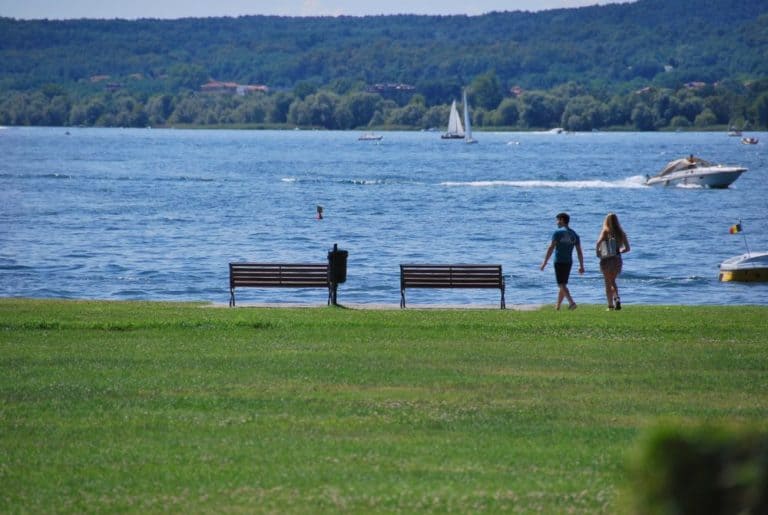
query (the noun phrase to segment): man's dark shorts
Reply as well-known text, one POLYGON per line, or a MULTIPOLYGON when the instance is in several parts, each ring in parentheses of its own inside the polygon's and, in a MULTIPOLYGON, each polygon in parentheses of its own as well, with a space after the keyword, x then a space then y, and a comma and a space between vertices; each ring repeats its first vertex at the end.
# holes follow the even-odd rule
POLYGON ((557 283, 559 285, 563 285, 568 284, 570 274, 572 267, 572 263, 554 263, 554 267, 557 283))

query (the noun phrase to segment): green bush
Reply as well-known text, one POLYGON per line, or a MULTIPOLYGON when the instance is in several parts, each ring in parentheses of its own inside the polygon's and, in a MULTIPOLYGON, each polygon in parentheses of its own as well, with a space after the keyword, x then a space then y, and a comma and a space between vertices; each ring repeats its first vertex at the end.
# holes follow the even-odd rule
POLYGON ((653 430, 640 446, 638 454, 631 468, 631 489, 633 493, 635 513, 648 514, 768 514, 768 433, 701 426, 694 428, 678 428, 664 427, 653 430))

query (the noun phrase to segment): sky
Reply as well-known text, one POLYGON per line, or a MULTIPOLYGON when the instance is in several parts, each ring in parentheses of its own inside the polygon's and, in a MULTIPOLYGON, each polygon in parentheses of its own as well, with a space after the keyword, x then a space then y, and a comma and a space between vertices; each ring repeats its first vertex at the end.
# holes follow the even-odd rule
POLYGON ((421 0, 191 0, 0 0, 0 16, 21 19, 57 19, 90 18, 105 19, 120 18, 125 19, 154 18, 171 19, 189 17, 233 16, 250 15, 313 16, 358 16, 388 14, 415 14, 446 15, 457 14, 478 15, 494 11, 535 11, 559 8, 569 8, 600 4, 619 3, 626 0, 421 0))

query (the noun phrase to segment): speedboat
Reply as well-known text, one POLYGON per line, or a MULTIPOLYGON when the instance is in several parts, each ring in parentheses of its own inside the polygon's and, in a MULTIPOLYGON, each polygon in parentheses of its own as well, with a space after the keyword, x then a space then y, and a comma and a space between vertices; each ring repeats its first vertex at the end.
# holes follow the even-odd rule
POLYGON ((660 173, 654 176, 647 176, 646 185, 651 186, 659 185, 663 186, 678 185, 694 185, 712 188, 726 188, 731 184, 743 173, 747 171, 745 167, 715 164, 693 156, 672 161, 665 166, 660 173))
POLYGON ((744 144, 756 144, 759 142, 758 138, 752 137, 743 137, 741 141, 744 144))
POLYGON ((725 282, 731 281, 746 282, 768 282, 768 252, 763 252, 759 253, 748 253, 727 259, 720 264, 719 280, 725 282))
POLYGON ((377 135, 371 132, 367 132, 369 133, 364 133, 359 136, 358 140, 361 141, 378 141, 382 140, 383 136, 381 135, 377 135))

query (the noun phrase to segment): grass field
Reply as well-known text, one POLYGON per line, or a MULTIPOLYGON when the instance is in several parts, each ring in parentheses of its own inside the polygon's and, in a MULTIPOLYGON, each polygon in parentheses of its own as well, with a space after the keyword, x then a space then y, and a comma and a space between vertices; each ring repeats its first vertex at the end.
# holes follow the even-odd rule
POLYGON ((336 308, 216 309, 194 304, 0 300, 0 513, 113 512, 197 512, 354 513, 475 512, 613 513, 626 511, 625 466, 642 433, 663 421, 678 424, 732 424, 768 429, 768 307, 628 306, 619 313, 584 305, 574 312, 493 310, 359 310, 336 308))

